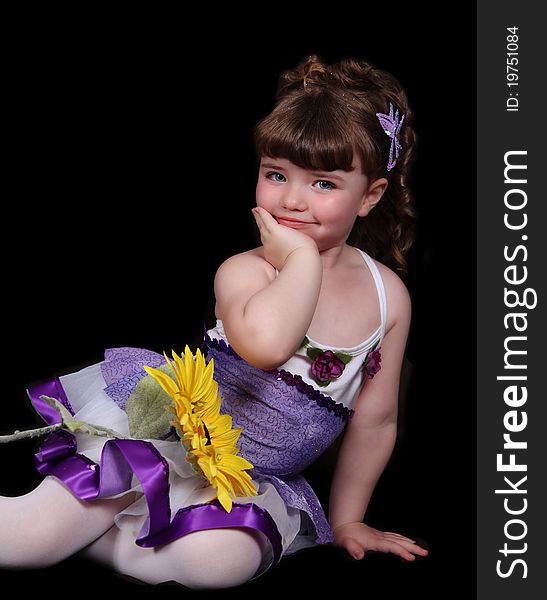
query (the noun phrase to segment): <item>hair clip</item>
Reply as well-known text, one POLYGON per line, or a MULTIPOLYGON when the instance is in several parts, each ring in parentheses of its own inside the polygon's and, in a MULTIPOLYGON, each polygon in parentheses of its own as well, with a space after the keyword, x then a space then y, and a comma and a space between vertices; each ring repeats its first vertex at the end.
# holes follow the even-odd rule
POLYGON ((390 110, 389 115, 382 113, 376 113, 382 127, 387 136, 391 138, 391 142, 387 170, 389 171, 394 167, 399 156, 400 151, 402 148, 400 142, 399 144, 398 136, 406 115, 402 115, 400 119, 398 110, 394 110, 392 103, 390 101, 390 110))

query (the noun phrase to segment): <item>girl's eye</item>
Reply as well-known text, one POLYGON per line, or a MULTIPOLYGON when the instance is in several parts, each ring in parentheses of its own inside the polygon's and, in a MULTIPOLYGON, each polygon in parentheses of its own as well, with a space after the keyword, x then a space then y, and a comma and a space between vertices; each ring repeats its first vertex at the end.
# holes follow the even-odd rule
POLYGON ((278 172, 269 172, 266 174, 266 178, 270 179, 273 181, 278 182, 282 182, 286 181, 284 176, 278 172))
POLYGON ((320 180, 315 183, 315 184, 319 189, 324 190, 330 190, 335 188, 336 186, 330 182, 326 180, 320 180))

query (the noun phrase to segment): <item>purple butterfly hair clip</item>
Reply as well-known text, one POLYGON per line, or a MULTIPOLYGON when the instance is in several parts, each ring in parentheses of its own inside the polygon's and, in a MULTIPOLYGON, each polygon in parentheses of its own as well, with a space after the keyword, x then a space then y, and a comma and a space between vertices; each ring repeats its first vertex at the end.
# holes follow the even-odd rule
POLYGON ((391 142, 387 170, 389 171, 394 167, 399 156, 400 151, 402 148, 399 142, 398 137, 406 115, 399 116, 399 111, 395 109, 390 101, 390 110, 389 115, 382 113, 376 113, 381 125, 387 136, 391 138, 391 142))

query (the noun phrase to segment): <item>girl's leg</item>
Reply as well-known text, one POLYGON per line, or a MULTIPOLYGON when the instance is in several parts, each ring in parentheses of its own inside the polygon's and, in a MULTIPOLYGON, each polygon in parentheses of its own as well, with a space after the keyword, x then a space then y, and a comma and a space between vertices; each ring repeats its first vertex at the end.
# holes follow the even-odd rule
POLYGON ((169 581, 174 581, 186 587, 194 589, 213 589, 235 587, 250 580, 260 567, 267 543, 262 534, 245 529, 234 528, 199 531, 185 536, 163 546, 152 548, 140 548, 135 542, 143 519, 136 517, 134 521, 135 525, 133 529, 119 529, 116 525, 84 550, 81 554, 119 572, 150 584, 157 584, 169 581))
POLYGON ((46 477, 38 487, 28 494, 18 497, 0 497, 0 568, 18 569, 47 567, 59 562, 83 548, 99 537, 113 525, 115 515, 134 501, 135 493, 129 493, 119 498, 86 502, 78 500, 63 484, 53 477, 46 477))

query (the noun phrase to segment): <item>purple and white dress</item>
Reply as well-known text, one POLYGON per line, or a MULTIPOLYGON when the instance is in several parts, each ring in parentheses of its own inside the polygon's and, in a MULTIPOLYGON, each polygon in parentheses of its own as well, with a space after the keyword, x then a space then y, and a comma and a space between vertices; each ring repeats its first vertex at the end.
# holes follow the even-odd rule
MULTIPOLYGON (((204 354, 215 363, 214 377, 218 384, 223 413, 232 415, 234 427, 243 429, 239 441, 240 454, 255 466, 250 472, 259 494, 251 498, 235 498, 231 513, 227 513, 214 499, 215 491, 186 460, 186 451, 175 434, 165 439, 107 439, 82 433, 73 434, 63 429, 49 435, 36 455, 36 465, 41 474, 56 476, 82 501, 120 496, 130 490, 138 492, 136 501, 116 516, 114 525, 134 529, 136 519, 141 527, 136 543, 144 548, 162 545, 192 532, 210 528, 245 527, 259 531, 268 539, 270 552, 265 556, 259 575, 283 556, 312 545, 331 543, 332 533, 317 496, 300 473, 317 459, 340 435, 351 416, 353 403, 365 379, 373 376, 380 366, 379 349, 385 332, 387 307, 384 286, 377 266, 367 254, 359 250, 375 281, 380 307, 380 325, 369 338, 353 348, 330 348, 308 337, 294 356, 278 369, 266 371, 253 367, 236 354, 228 344, 221 320, 204 337, 204 354)), ((164 357, 152 351, 135 348, 114 348, 106 351, 104 361, 29 389, 29 395, 35 408, 49 425, 60 421, 57 412, 39 398, 42 394, 56 398, 79 420, 111 429, 125 436, 130 436, 125 405, 142 378, 148 377, 142 366, 158 367, 166 362, 164 357)))

